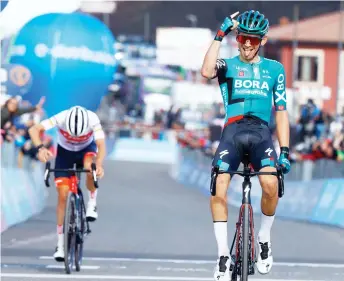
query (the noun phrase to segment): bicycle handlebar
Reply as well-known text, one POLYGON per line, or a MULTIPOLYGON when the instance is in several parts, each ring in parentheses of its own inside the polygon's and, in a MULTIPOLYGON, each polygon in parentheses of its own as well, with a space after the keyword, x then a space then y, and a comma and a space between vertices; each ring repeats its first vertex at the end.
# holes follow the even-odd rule
MULTIPOLYGON (((48 187, 50 186, 49 181, 49 177, 51 172, 67 172, 75 174, 76 173, 87 173, 91 171, 87 169, 78 169, 74 168, 70 169, 51 169, 51 164, 52 163, 48 162, 46 164, 44 176, 45 185, 48 187)), ((98 187, 98 180, 96 174, 96 167, 95 163, 92 163, 91 166, 92 175, 94 184, 97 189, 98 187)))

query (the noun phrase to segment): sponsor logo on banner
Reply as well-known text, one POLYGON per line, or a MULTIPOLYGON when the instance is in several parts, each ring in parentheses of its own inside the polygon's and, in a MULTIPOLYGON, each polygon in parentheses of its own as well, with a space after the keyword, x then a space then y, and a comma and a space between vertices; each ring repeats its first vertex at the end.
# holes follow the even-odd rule
POLYGON ((108 53, 100 51, 93 51, 86 46, 76 47, 71 47, 61 44, 56 45, 51 48, 49 48, 46 44, 40 43, 35 46, 35 53, 37 57, 42 58, 47 57, 45 56, 50 55, 54 58, 57 59, 78 60, 86 62, 90 62, 100 64, 114 66, 116 65, 116 60, 114 56, 108 53))
POLYGON ((12 82, 16 85, 20 87, 24 86, 28 84, 31 78, 31 72, 25 67, 21 66, 17 65, 19 66, 14 66, 9 72, 9 77, 12 82))

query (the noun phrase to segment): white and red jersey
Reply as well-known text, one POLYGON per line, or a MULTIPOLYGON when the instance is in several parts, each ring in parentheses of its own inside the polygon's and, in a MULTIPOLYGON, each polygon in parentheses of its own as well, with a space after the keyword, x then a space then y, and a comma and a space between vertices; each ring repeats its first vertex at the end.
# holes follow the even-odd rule
POLYGON ((103 130, 98 116, 94 112, 87 110, 89 121, 89 128, 87 128, 86 133, 83 135, 76 137, 69 134, 66 128, 66 120, 68 109, 55 115, 48 119, 43 120, 40 124, 47 130, 51 129, 57 126, 58 130, 58 144, 65 149, 71 151, 80 151, 82 150, 92 143, 92 141, 99 139, 104 139, 105 135, 103 130))

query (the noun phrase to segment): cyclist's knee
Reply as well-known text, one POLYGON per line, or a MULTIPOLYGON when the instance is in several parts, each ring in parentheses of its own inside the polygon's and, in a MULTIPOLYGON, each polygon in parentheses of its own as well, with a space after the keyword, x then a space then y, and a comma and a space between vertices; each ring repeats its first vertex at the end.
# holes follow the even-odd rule
POLYGON ((59 177, 61 178, 56 178, 55 182, 58 194, 58 199, 60 202, 64 202, 66 199, 67 198, 70 185, 70 179, 67 177, 59 177))
POLYGON ((272 199, 273 198, 277 198, 277 191, 278 181, 276 177, 274 176, 263 176, 260 180, 263 191, 263 194, 264 196, 272 199))
POLYGON ((91 165, 94 161, 95 157, 96 154, 92 152, 89 152, 85 154, 83 162, 84 166, 84 169, 87 169, 91 170, 91 165))

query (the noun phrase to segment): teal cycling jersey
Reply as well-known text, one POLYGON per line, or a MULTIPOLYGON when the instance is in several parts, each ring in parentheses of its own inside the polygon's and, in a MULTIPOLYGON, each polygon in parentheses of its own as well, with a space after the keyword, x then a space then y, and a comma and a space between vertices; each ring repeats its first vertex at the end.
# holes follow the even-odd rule
POLYGON ((216 65, 216 74, 214 78, 218 78, 226 114, 225 126, 246 116, 255 116, 268 123, 270 122, 271 114, 274 103, 276 112, 286 110, 286 100, 285 73, 283 65, 279 62, 261 57, 258 63, 248 63, 242 62, 238 56, 228 59, 218 59, 216 65))

